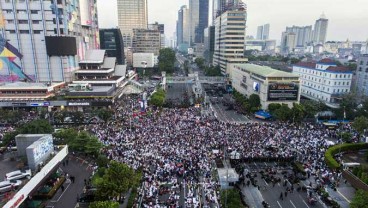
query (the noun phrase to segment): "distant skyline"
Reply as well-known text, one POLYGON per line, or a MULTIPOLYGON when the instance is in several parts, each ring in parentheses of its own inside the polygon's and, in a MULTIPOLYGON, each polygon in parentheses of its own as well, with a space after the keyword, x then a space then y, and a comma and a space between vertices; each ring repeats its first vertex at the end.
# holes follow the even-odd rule
MULTIPOLYGON (((294 25, 299 26, 313 25, 323 12, 329 20, 327 36, 327 41, 344 41, 347 39, 354 41, 366 41, 368 38, 368 11, 367 13, 368 4, 368 0, 296 0, 242 0, 247 4, 248 18, 246 35, 251 35, 255 37, 257 32, 257 26, 270 23, 270 39, 276 39, 279 44, 282 32, 288 26, 294 25)), ((188 5, 188 0, 148 0, 148 15, 149 23, 159 22, 165 25, 165 33, 167 38, 171 38, 176 29, 177 12, 182 5, 188 5)), ((117 26, 117 0, 97 0, 98 7, 99 23, 100 28, 109 28, 117 26)), ((212 4, 212 0, 210 0, 210 5, 212 4)))

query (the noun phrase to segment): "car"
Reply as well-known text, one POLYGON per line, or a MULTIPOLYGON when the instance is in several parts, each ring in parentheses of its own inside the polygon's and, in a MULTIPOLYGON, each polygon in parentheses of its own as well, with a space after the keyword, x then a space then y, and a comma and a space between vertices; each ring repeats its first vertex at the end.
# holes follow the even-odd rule
POLYGON ((30 178, 31 176, 31 170, 29 169, 30 170, 23 171, 19 170, 8 173, 5 176, 5 180, 9 181, 14 180, 22 179, 26 178, 30 178))
POLYGON ((22 184, 22 181, 18 180, 11 180, 9 181, 4 181, 0 182, 0 193, 5 193, 9 191, 14 190, 14 189, 22 184))

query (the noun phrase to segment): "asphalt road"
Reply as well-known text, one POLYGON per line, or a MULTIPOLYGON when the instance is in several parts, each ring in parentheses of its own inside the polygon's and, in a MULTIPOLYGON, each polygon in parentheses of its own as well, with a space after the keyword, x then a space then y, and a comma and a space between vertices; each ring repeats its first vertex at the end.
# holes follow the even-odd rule
MULTIPOLYGON (((317 201, 313 206, 308 201, 307 191, 297 191, 298 184, 292 184, 287 181, 285 186, 284 181, 285 179, 284 174, 291 172, 291 168, 287 167, 280 167, 275 163, 247 163, 246 166, 250 173, 257 174, 256 181, 257 179, 257 184, 260 188, 256 187, 251 184, 248 187, 245 183, 242 187, 243 196, 250 207, 262 207, 262 201, 267 202, 271 207, 284 208, 297 208, 324 207, 321 203, 317 201), (274 183, 267 183, 261 176, 260 171, 271 167, 277 170, 275 176, 276 177, 281 179, 281 182, 273 184, 274 183), (291 186, 295 187, 293 192, 288 191, 286 197, 285 193, 288 186, 291 190, 291 186), (283 197, 280 196, 282 192, 283 197)), ((247 177, 245 181, 249 180, 247 177)))
POLYGON ((227 110, 227 106, 224 106, 222 103, 222 98, 216 97, 218 98, 213 98, 212 96, 211 100, 212 108, 214 111, 218 120, 230 123, 248 123, 250 120, 245 116, 236 112, 235 110, 227 110))
POLYGON ((192 90, 192 85, 189 83, 171 83, 169 84, 168 85, 166 97, 166 100, 170 100, 174 103, 179 105, 180 104, 186 99, 184 96, 185 92, 186 92, 191 100, 189 101, 193 103, 193 98, 192 100, 193 95, 192 90))

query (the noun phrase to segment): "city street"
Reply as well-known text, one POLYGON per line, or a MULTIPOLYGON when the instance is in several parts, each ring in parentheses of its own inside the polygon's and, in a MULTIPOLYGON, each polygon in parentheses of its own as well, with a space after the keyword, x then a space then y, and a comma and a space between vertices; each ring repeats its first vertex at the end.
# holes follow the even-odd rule
POLYGON ((220 120, 221 121, 229 123, 246 123, 251 121, 244 115, 237 113, 234 109, 230 110, 226 109, 229 107, 223 105, 222 102, 222 98, 216 97, 218 98, 213 98, 209 98, 215 102, 211 102, 211 106, 215 114, 216 118, 220 120))

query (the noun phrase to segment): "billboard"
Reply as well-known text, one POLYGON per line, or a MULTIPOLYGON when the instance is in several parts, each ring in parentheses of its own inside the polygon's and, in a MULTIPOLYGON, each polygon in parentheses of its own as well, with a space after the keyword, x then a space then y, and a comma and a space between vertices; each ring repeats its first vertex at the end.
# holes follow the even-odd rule
POLYGON ((92 24, 91 11, 90 0, 80 0, 80 9, 81 25, 86 26, 91 26, 92 24))
POLYGON ((294 83, 270 83, 268 87, 268 101, 297 101, 298 99, 298 94, 299 88, 298 84, 294 83))
POLYGON ((52 56, 73 56, 77 54, 77 49, 76 38, 74 37, 67 37, 49 36, 45 36, 47 55, 52 56))

